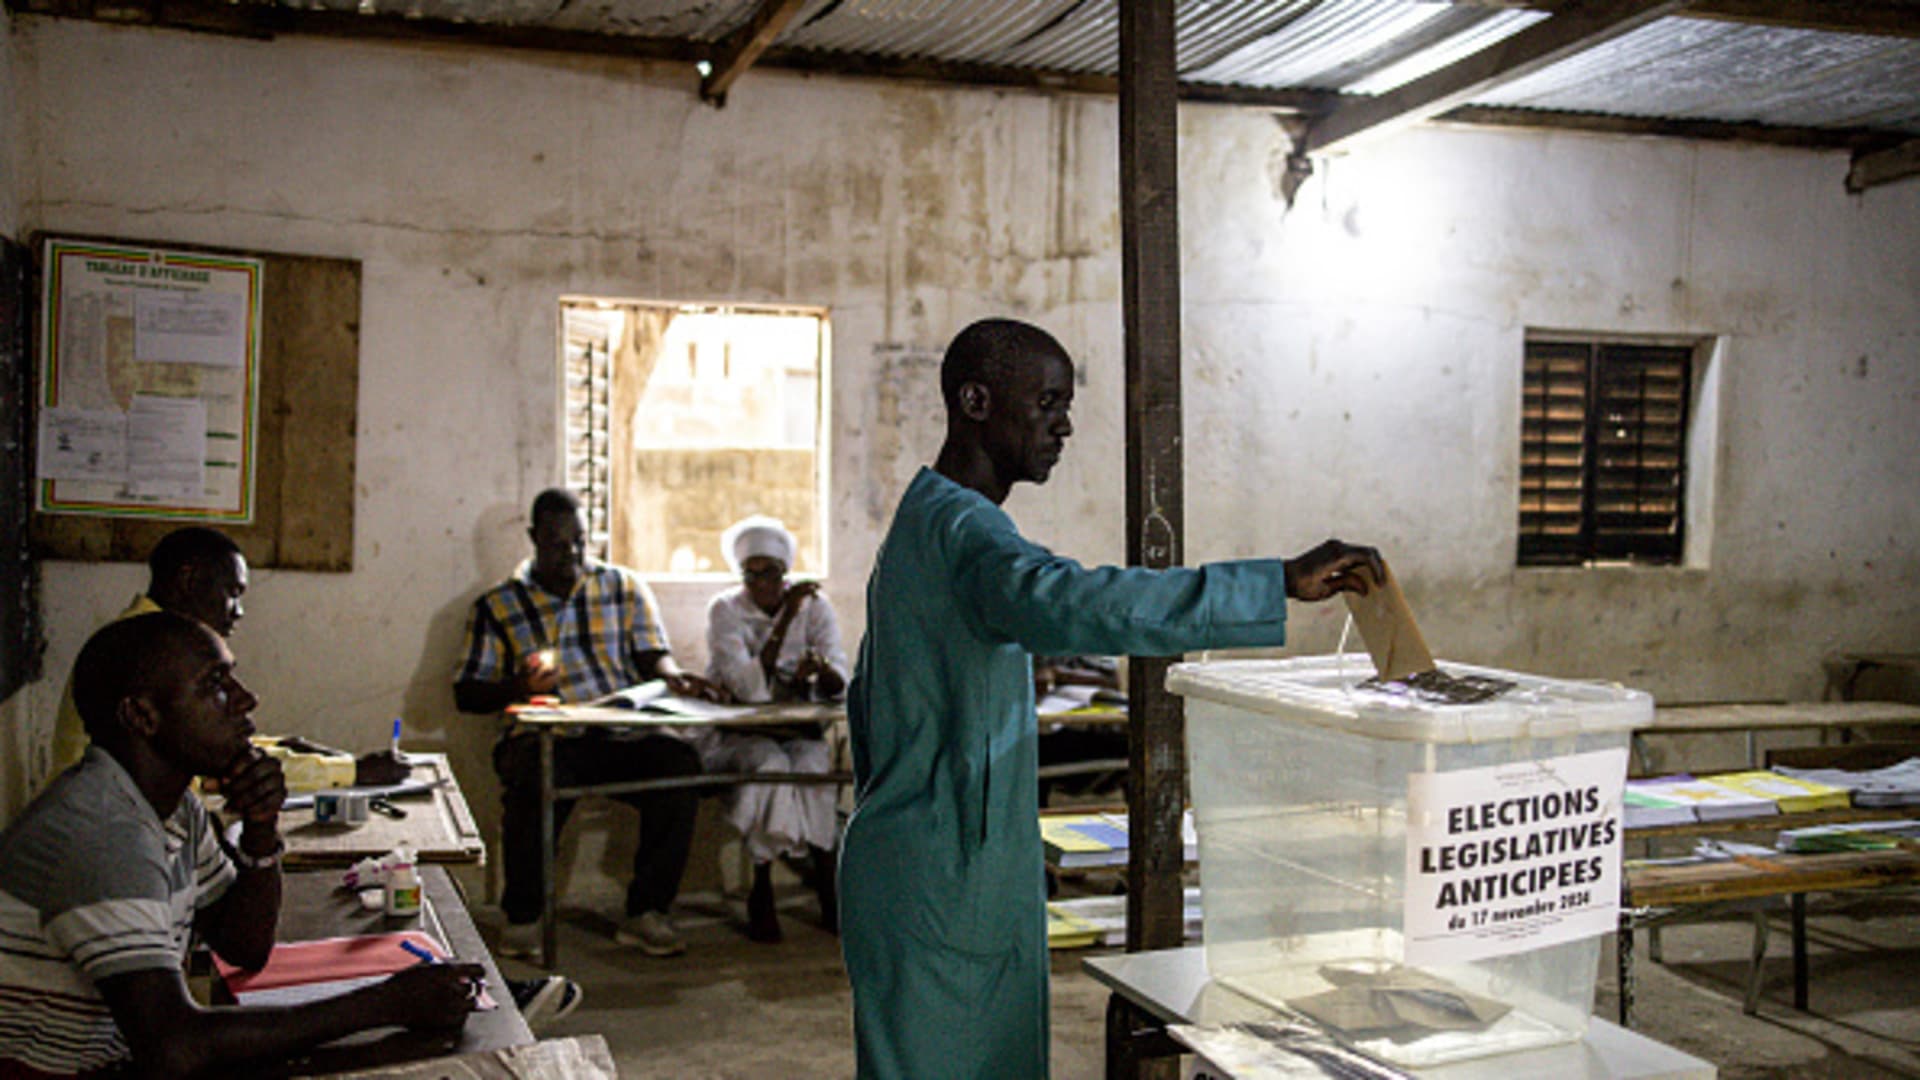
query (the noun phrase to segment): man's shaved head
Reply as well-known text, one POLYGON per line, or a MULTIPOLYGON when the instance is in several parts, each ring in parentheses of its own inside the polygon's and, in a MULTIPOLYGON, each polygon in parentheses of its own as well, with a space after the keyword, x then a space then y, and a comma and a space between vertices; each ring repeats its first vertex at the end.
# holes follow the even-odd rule
POLYGON ((164 691, 186 666, 180 661, 206 651, 218 653, 217 639, 206 626, 188 617, 165 611, 145 614, 113 622, 96 632, 86 643, 76 661, 73 674, 74 701, 89 737, 98 742, 113 742, 117 737, 115 713, 125 698, 164 691))
POLYGON ((941 366, 941 393, 950 415, 959 413, 959 389, 968 382, 980 383, 995 391, 1006 389, 1017 372, 1043 358, 1056 358, 1071 365, 1071 361, 1064 347, 1049 333, 1033 325, 1005 318, 990 318, 974 322, 953 339, 946 351, 941 366))

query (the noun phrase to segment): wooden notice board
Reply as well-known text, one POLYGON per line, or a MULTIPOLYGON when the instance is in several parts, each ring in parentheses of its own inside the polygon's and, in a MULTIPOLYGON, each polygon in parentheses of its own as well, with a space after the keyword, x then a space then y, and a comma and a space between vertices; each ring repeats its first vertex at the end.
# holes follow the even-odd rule
MULTIPOLYGON (((361 271, 358 261, 117 238, 61 237, 71 239, 255 258, 264 262, 258 412, 252 523, 215 526, 234 538, 253 566, 323 571, 348 571, 352 569, 361 271)), ((35 512, 29 529, 36 557, 90 561, 142 561, 160 538, 179 526, 179 522, 35 512)), ((35 251, 44 248, 44 238, 35 238, 35 251)))

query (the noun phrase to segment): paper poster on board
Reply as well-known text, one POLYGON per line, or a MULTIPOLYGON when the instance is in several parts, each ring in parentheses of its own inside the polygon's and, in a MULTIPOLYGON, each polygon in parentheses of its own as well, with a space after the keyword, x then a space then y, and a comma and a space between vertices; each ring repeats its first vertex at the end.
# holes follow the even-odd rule
POLYGON ((40 512, 244 524, 253 519, 264 261, 260 259, 51 238, 45 245, 36 507, 40 512))
POLYGON ((1628 754, 1624 748, 1466 770, 1409 774, 1404 937, 1406 963, 1420 965, 1459 963, 1526 951, 1616 930, 1619 905, 1623 790, 1628 754))

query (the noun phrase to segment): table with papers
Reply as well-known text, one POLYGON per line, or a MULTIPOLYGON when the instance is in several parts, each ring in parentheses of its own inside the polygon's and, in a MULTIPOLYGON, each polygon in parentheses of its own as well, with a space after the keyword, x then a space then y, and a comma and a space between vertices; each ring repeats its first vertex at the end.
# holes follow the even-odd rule
POLYGON ((420 867, 424 901, 420 915, 397 918, 363 907, 354 891, 340 888, 340 873, 328 870, 286 873, 277 938, 281 943, 295 944, 363 935, 407 934, 425 940, 430 951, 458 962, 479 963, 485 971, 486 989, 495 1007, 472 1014, 460 1031, 452 1033, 380 1029, 334 1041, 286 1064, 277 1075, 304 1076, 378 1067, 457 1054, 481 1053, 530 1044, 534 1039, 474 923, 455 882, 441 865, 420 867))
MULTIPOLYGON (((343 789, 339 791, 390 792, 389 802, 404 818, 373 812, 365 823, 351 825, 316 823, 311 792, 293 793, 281 813, 278 825, 287 847, 283 863, 290 869, 346 867, 365 857, 382 855, 402 845, 411 848, 422 863, 483 864, 486 850, 477 824, 445 753, 407 753, 413 772, 405 783, 388 788, 343 789)), ((222 805, 216 796, 208 804, 217 811, 222 805)))
POLYGON ((553 772, 555 739, 565 734, 592 729, 633 730, 711 726, 735 730, 818 731, 824 736, 844 724, 845 706, 832 703, 801 703, 722 707, 693 699, 654 699, 641 709, 615 705, 520 705, 508 709, 509 720, 534 732, 540 740, 541 863, 544 888, 542 919, 542 962, 551 971, 557 964, 557 892, 555 866, 554 803, 590 795, 612 796, 687 787, 700 788, 751 783, 835 784, 851 784, 852 774, 840 768, 824 773, 759 772, 755 773, 703 773, 691 776, 557 787, 553 772))

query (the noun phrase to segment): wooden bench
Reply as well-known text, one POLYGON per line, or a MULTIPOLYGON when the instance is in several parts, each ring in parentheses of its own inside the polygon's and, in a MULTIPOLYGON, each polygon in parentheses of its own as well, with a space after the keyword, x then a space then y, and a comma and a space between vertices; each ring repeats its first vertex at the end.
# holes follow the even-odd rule
POLYGON ((1826 701, 1786 703, 1735 703, 1657 706, 1652 724, 1633 731, 1634 755, 1643 773, 1650 770, 1643 743, 1643 736, 1743 732, 1746 737, 1748 765, 1758 768, 1761 761, 1756 739, 1759 732, 1801 729, 1817 730, 1824 746, 1830 734, 1837 733, 1844 744, 1856 729, 1901 725, 1920 726, 1920 705, 1897 702, 1826 701))

